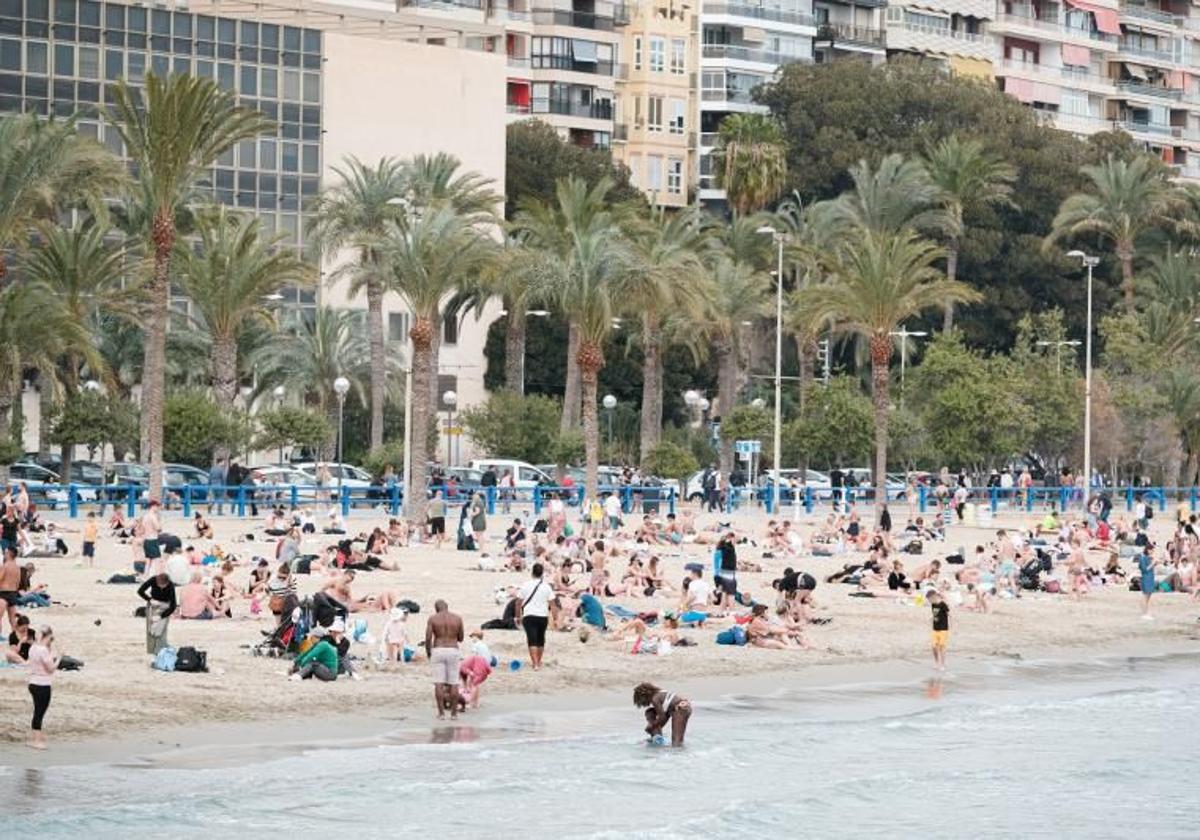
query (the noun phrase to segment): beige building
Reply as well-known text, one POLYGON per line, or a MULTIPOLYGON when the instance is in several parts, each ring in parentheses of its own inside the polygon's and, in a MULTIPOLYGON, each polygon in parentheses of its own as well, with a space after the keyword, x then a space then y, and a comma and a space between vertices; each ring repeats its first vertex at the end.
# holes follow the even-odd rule
POLYGON ((643 191, 652 204, 679 208, 689 203, 689 191, 696 179, 698 32, 697 0, 640 0, 627 7, 629 22, 621 28, 620 51, 623 59, 618 72, 614 157, 630 167, 632 183, 643 191))

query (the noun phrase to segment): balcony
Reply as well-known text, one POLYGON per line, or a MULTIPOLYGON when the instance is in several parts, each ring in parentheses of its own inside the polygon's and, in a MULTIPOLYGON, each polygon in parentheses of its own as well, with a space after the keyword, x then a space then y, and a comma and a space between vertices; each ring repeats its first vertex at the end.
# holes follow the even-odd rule
POLYGON ((1119 14, 1124 17, 1130 17, 1162 24, 1173 27, 1176 19, 1172 14, 1137 4, 1122 3, 1119 10, 1119 14))
POLYGON ((405 7, 452 11, 463 9, 481 11, 483 7, 483 0, 399 0, 398 6, 405 7))
POLYGON ((511 69, 526 70, 530 70, 530 59, 509 55, 507 57, 507 66, 511 69))
POLYGON ((923 52, 936 52, 953 55, 991 60, 994 54, 993 43, 986 34, 974 33, 942 27, 932 27, 910 21, 891 25, 887 33, 887 48, 923 52))
POLYGON ((595 102, 588 104, 559 100, 534 100, 533 113, 545 113, 591 119, 612 120, 612 107, 610 102, 595 102))
POLYGON ((1170 125, 1137 121, 1127 119, 1123 120, 1114 120, 1114 128, 1131 133, 1151 134, 1166 137, 1178 138, 1184 136, 1183 128, 1170 125))
POLYGON ((886 45, 886 36, 884 31, 844 23, 829 22, 819 25, 814 41, 830 41, 835 45, 840 42, 844 43, 857 44, 884 49, 886 45))
POLYGON ((800 60, 800 56, 753 49, 741 46, 724 44, 705 44, 702 48, 702 58, 709 59, 723 59, 758 63, 768 65, 772 67, 800 60))
POLYGON ((1113 80, 1106 76, 1090 73, 1081 68, 1065 67, 1051 67, 1036 63, 1009 59, 999 59, 996 64, 996 76, 1007 76, 1013 74, 1030 75, 1057 83, 1065 82, 1075 87, 1101 88, 1103 93, 1110 94, 1114 84, 1113 80))
POLYGON ((1163 86, 1133 81, 1121 81, 1116 83, 1118 91, 1136 95, 1160 98, 1178 101, 1183 98, 1183 91, 1175 88, 1168 88, 1163 86))
POLYGON ((1117 37, 1098 31, 1085 30, 1067 26, 1058 20, 1045 20, 1022 14, 1005 13, 1001 12, 996 15, 992 29, 998 31, 1007 31, 1012 27, 1029 29, 1052 35, 1056 38, 1071 37, 1096 43, 1117 45, 1117 37))
POLYGON ((614 27, 614 18, 609 16, 603 16, 592 13, 569 10, 549 9, 533 9, 532 14, 532 19, 535 24, 544 25, 554 25, 601 31, 612 31, 614 27))
POLYGON ((744 104, 755 104, 750 91, 713 89, 701 91, 701 97, 702 101, 711 102, 726 102, 744 104))
POLYGON ((1130 55, 1145 60, 1154 61, 1169 64, 1176 62, 1172 51, 1133 45, 1122 41, 1119 45, 1119 53, 1125 55, 1130 55))
POLYGON ((719 136, 719 132, 702 132, 700 135, 700 146, 703 148, 712 148, 716 146, 719 136))
POLYGON ((509 102, 507 105, 507 113, 514 114, 527 115, 531 113, 531 108, 529 104, 509 102))
MULTIPOLYGON (((810 15, 740 3, 705 2, 702 8, 703 14, 714 15, 726 15, 752 19, 759 21, 771 21, 806 26, 815 26, 815 19, 810 15)), ((866 6, 885 5, 886 0, 881 0, 877 2, 863 2, 858 5, 866 6)))
POLYGON ((582 62, 566 56, 543 54, 533 54, 530 60, 530 66, 535 70, 561 70, 570 72, 594 74, 613 77, 614 66, 611 61, 582 62))

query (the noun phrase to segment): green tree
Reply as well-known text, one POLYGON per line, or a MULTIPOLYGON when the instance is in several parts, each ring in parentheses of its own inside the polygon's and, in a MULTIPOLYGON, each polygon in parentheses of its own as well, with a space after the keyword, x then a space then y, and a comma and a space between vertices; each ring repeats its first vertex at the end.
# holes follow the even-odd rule
POLYGON ((150 465, 150 496, 161 496, 163 452, 166 344, 172 261, 177 239, 176 215, 195 187, 207 175, 219 156, 242 140, 252 139, 274 127, 259 111, 238 105, 234 93, 222 91, 213 80, 189 75, 173 75, 164 80, 152 73, 146 76, 144 87, 135 88, 123 80, 111 87, 115 122, 136 172, 149 214, 149 229, 144 232, 153 260, 153 271, 142 287, 146 298, 144 354, 141 399, 141 458, 150 465))
POLYGON ((1133 311, 1135 301, 1134 262, 1139 242, 1147 233, 1165 226, 1181 210, 1182 198, 1169 181, 1168 172, 1155 157, 1148 154, 1128 160, 1110 156, 1099 165, 1085 166, 1081 170, 1090 181, 1089 190, 1071 195, 1063 201, 1046 242, 1046 247, 1051 248, 1061 241, 1086 234, 1096 234, 1111 244, 1120 263, 1122 292, 1127 310, 1133 311))
POLYGON ((257 449, 273 451, 289 447, 318 449, 328 444, 335 434, 326 415, 305 408, 284 406, 276 409, 258 412, 254 417, 259 430, 255 445, 257 449))
POLYGON ((462 424, 472 439, 485 453, 497 457, 511 458, 536 463, 544 459, 553 450, 559 435, 559 422, 560 408, 556 400, 542 395, 523 396, 509 391, 501 391, 492 395, 485 403, 463 410, 460 415, 462 424))
POLYGON ((735 113, 727 116, 720 123, 716 144, 711 156, 717 183, 725 191, 728 202, 742 216, 762 209, 783 194, 787 184, 787 156, 784 135, 778 122, 768 115, 752 113, 735 113))
POLYGON ((782 434, 782 459, 784 464, 819 464, 827 469, 838 467, 869 457, 872 439, 872 405, 857 379, 846 376, 832 377, 828 386, 810 386, 799 416, 785 425, 782 434))
POLYGON ((218 448, 242 452, 248 442, 246 418, 239 413, 229 413, 216 404, 205 392, 197 390, 185 390, 172 393, 164 404, 164 460, 204 467, 212 464, 214 451, 218 448))
MULTIPOLYGON (((266 301, 287 287, 307 288, 315 284, 315 269, 286 248, 280 248, 281 237, 263 239, 259 220, 231 212, 223 207, 215 207, 199 215, 197 247, 181 249, 179 268, 182 283, 210 340, 210 366, 217 405, 225 412, 234 412, 239 390, 238 340, 247 328, 256 323, 270 329, 275 327, 275 318, 266 301)), ((216 457, 223 458, 229 454, 218 448, 216 457)))
POLYGON ((731 443, 741 440, 755 440, 761 442, 771 439, 773 430, 773 416, 767 409, 748 404, 736 405, 731 411, 722 415, 720 433, 723 444, 727 440, 731 443))
POLYGON ((643 466, 653 475, 674 480, 679 483, 680 498, 686 493, 686 479, 700 467, 695 456, 689 449, 666 440, 658 442, 649 452, 644 453, 643 466))
MULTIPOLYGON (((965 140, 953 135, 942 140, 925 153, 924 164, 932 183, 939 189, 948 220, 946 229, 947 277, 952 281, 957 279, 958 258, 965 226, 965 211, 969 206, 1010 204, 1015 170, 998 156, 989 152, 980 140, 970 139, 965 140)), ((954 307, 950 302, 944 308, 943 330, 948 331, 953 328, 954 307)))
POLYGON ((930 307, 942 305, 948 300, 963 302, 978 299, 978 294, 960 282, 947 280, 934 264, 945 255, 943 250, 908 231, 897 233, 868 233, 846 244, 830 255, 829 272, 834 279, 830 284, 808 289, 802 296, 802 305, 812 308, 815 316, 827 318, 842 331, 864 337, 869 345, 875 433, 875 460, 874 469, 876 518, 881 513, 885 500, 889 416, 890 362, 893 348, 890 334, 908 319, 917 316, 930 307))

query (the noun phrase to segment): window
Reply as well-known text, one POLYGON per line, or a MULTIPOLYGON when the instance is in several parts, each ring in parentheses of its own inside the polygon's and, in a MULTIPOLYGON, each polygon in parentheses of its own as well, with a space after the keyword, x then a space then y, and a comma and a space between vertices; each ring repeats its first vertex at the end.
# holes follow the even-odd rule
POLYGON ((671 117, 669 125, 670 134, 681 134, 684 132, 685 120, 685 101, 677 99, 671 99, 671 117))
POLYGON ((1089 116, 1089 99, 1087 93, 1083 91, 1068 89, 1062 89, 1061 94, 1060 111, 1065 114, 1081 116, 1089 116))
POLYGON ((69 77, 75 75, 74 64, 74 47, 68 44, 56 43, 54 53, 54 72, 56 76, 65 76, 69 77))
POLYGON ((404 342, 408 340, 409 326, 408 322, 409 316, 407 312, 390 312, 388 315, 388 340, 395 342, 404 342))
POLYGON ((29 41, 26 45, 26 72, 31 74, 44 75, 48 74, 48 46, 45 42, 29 41))
POLYGON ((647 98, 647 109, 648 113, 647 126, 647 130, 651 132, 661 132, 663 129, 663 100, 661 97, 651 96, 647 98))
POLYGON ((660 37, 650 37, 649 71, 660 73, 664 71, 665 61, 665 40, 660 37))
POLYGON ((648 190, 656 192, 662 189, 662 156, 647 156, 647 180, 646 187, 648 190))
POLYGON ((633 70, 640 70, 642 65, 642 39, 640 35, 634 38, 634 45, 633 70))
POLYGON ((456 345, 458 341, 459 331, 459 325, 456 313, 448 312, 443 319, 442 336, 442 345, 456 345))
POLYGON ((0 39, 0 69, 10 71, 20 71, 22 63, 21 57, 22 51, 22 47, 21 42, 15 39, 0 39))
POLYGON ((678 195, 682 194, 683 173, 683 160, 676 158, 671 158, 668 163, 667 178, 667 193, 673 195, 678 195))
POLYGON ((946 31, 950 29, 950 21, 949 17, 913 12, 906 9, 904 12, 905 22, 908 26, 923 30, 935 30, 946 31))
POLYGON ((675 75, 683 75, 685 70, 686 41, 681 39, 672 39, 671 44, 671 51, 670 72, 675 75))
POLYGON ((634 97, 634 114, 633 119, 635 128, 641 128, 644 124, 644 120, 642 110, 642 101, 641 97, 634 97))

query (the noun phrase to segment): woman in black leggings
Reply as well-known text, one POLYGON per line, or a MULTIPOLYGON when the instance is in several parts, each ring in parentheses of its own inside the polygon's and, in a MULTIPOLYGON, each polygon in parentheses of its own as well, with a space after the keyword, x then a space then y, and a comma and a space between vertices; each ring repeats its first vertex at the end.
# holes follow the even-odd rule
POLYGON ((51 699, 51 684, 53 676, 58 666, 59 656, 53 653, 53 633, 50 627, 44 626, 39 629, 36 642, 29 648, 28 667, 28 689, 33 701, 33 712, 30 739, 28 743, 30 747, 43 750, 47 747, 42 728, 43 720, 51 699))

